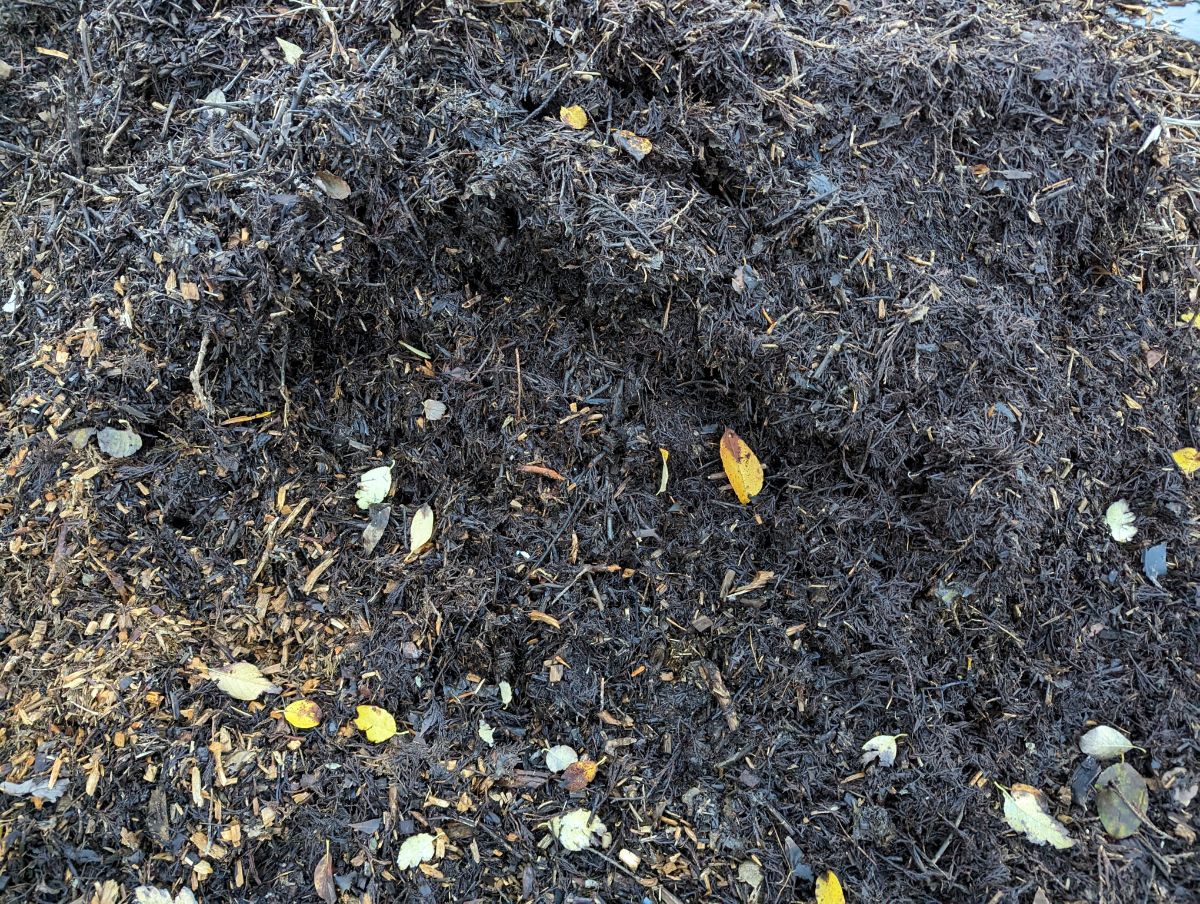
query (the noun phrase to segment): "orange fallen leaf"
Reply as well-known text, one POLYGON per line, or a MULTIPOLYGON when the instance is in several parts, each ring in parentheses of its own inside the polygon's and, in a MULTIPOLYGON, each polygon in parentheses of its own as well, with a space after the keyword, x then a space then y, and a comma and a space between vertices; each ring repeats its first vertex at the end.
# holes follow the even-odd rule
POLYGON ((764 476, 762 467, 755 454, 733 430, 727 428, 720 442, 720 455, 724 470, 739 501, 743 504, 748 504, 751 498, 761 492, 764 476))
POLYGON ((596 762, 585 757, 568 765, 563 772, 563 787, 570 792, 577 792, 583 790, 596 777, 598 766, 596 762))

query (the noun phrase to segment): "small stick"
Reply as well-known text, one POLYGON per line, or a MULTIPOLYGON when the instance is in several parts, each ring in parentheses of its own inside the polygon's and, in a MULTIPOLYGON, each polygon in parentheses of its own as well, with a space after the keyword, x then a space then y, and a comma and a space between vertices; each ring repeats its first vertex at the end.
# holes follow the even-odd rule
POLYGON ((517 388, 516 409, 516 421, 521 420, 522 414, 522 387, 521 364, 520 351, 518 347, 515 351, 515 360, 517 388))
POLYGON ((201 408, 207 415, 212 416, 213 412, 213 403, 206 393, 201 382, 201 373, 204 363, 211 335, 206 331, 203 335, 197 359, 189 376, 194 393, 201 408))

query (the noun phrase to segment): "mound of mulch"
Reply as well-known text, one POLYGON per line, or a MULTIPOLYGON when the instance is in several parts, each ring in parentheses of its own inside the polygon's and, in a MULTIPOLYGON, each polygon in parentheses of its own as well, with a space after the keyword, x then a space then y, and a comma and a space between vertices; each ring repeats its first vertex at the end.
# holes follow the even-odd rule
POLYGON ((211 901, 786 901, 811 899, 813 874, 834 869, 854 901, 1054 901, 1186 901, 1195 893, 1200 571, 1196 491, 1170 453, 1200 443, 1197 336, 1197 55, 1194 46, 1123 26, 1093 4, 1049 0, 788 2, 170 2, 119 0, 79 5, 14 0, 0 8, 0 637, 0 782, 0 898, 116 904, 145 884, 211 901), (1126 757, 1151 783, 1147 825, 1123 842, 1107 836, 1088 796, 1077 738, 1096 722, 1118 726, 1139 746, 1126 757), (1005 825, 995 784, 1041 787, 1076 846, 1036 848, 1005 825), (732 427, 764 462, 766 486, 744 507, 722 476, 717 441, 732 427), (355 493, 361 473, 391 465, 390 521, 370 551, 355 493), (605 822, 609 846, 569 852, 550 835, 550 819, 583 807, 605 822), (253 662, 279 690, 247 703, 220 691, 209 673, 232 662, 253 662), (594 781, 575 791, 545 767, 545 748, 562 743, 600 763, 594 781), (399 733, 373 744, 351 723, 364 703, 391 711, 399 733), (418 870, 396 866, 401 842, 420 831, 437 837, 437 856, 418 870), (1136 513, 1137 537, 1115 543, 1103 515, 1120 498, 1136 513), (895 765, 861 764, 864 741, 901 733, 895 765), (141 448, 115 459, 96 445, 101 429, 135 431, 141 448), (433 543, 410 554, 409 523, 424 503, 435 513, 433 543), (320 704, 321 725, 300 731, 281 716, 299 698, 320 704), (1142 553, 1166 543, 1168 571, 1149 579, 1142 553), (575 105, 587 115, 580 129, 559 114, 575 105))

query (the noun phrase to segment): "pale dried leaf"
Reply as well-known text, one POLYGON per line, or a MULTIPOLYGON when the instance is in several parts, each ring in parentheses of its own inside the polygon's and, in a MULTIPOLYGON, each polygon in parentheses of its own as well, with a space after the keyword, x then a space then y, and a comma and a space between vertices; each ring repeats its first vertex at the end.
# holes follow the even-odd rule
POLYGON ((1058 849, 1065 849, 1075 845, 1063 826, 1049 814, 1046 796, 1039 790, 1028 785, 1016 784, 1010 790, 1000 789, 1004 797, 1003 811, 1006 820, 1013 829, 1024 834, 1029 841, 1036 845, 1049 844, 1058 849))
POLYGON ((1130 740, 1121 732, 1107 725, 1099 725, 1085 733, 1080 739, 1079 747, 1082 752, 1102 761, 1117 758, 1134 746, 1130 740))
POLYGON ((281 689, 264 677, 258 667, 249 662, 236 662, 222 668, 210 670, 209 675, 216 683, 219 689, 235 699, 243 701, 254 701, 264 693, 278 693, 281 689))
POLYGON ((138 886, 134 891, 134 900, 135 904, 175 904, 174 900, 169 891, 161 888, 150 886, 138 886))
POLYGON ((876 759, 881 766, 889 767, 893 765, 897 754, 897 735, 879 735, 868 740, 861 748, 864 752, 861 759, 864 766, 876 759))
POLYGON ((434 515, 431 507, 427 504, 422 506, 414 513, 410 527, 410 550, 414 555, 431 540, 434 532, 434 515))
POLYGON ((761 869, 754 861, 748 860, 742 862, 738 868, 738 879, 752 889, 756 891, 762 883, 764 877, 761 869))
POLYGON ((610 840, 605 824, 586 809, 577 809, 550 819, 550 830, 554 836, 567 851, 581 851, 591 847, 594 841, 599 841, 605 846, 610 840))
POLYGON ((61 778, 51 787, 48 778, 40 778, 27 780, 17 783, 6 781, 0 783, 0 791, 13 796, 22 797, 26 796, 35 797, 43 801, 54 802, 62 797, 70 784, 70 780, 61 778))
POLYGON ((481 719, 477 729, 479 737, 490 746, 494 746, 495 742, 494 735, 494 727, 489 724, 486 720, 481 719))
POLYGON ((392 483, 392 466, 385 465, 368 470, 359 477, 359 486, 355 494, 357 505, 360 509, 367 510, 373 505, 382 503, 390 491, 392 483))
POLYGON ((322 191, 329 197, 335 200, 343 200, 349 197, 351 190, 347 182, 339 176, 323 169, 315 174, 315 178, 322 191))
POLYGON ((1125 543, 1131 540, 1138 533, 1135 524, 1135 518, 1126 500, 1120 499, 1111 504, 1106 511, 1105 519, 1114 540, 1120 543, 1125 543))
POLYGON ((447 406, 441 401, 430 399, 426 399, 423 403, 423 412, 426 419, 432 422, 438 421, 445 417, 447 410, 447 406))
POLYGON ((397 858, 397 867, 402 870, 411 869, 421 864, 432 860, 435 854, 435 836, 428 833, 419 833, 410 836, 401 844, 397 858))
POLYGON ((297 45, 282 38, 276 37, 277 43, 283 55, 286 62, 291 65, 295 65, 301 58, 304 52, 302 48, 297 45))
POLYGON ((113 458, 125 458, 131 456, 140 450, 143 444, 142 438, 135 431, 128 429, 118 429, 106 427, 98 431, 96 435, 98 446, 103 453, 113 458))
POLYGON ((561 772, 579 759, 577 752, 571 747, 567 745, 558 745, 550 747, 547 751, 545 759, 547 770, 556 773, 561 772))

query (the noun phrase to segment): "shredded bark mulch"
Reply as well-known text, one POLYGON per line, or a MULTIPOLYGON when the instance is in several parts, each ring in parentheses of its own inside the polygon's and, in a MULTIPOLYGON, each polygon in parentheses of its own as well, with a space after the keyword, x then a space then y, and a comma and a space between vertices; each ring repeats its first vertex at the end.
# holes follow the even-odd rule
POLYGON ((810 901, 815 877, 833 869, 851 901, 1106 902, 1195 900, 1200 662, 1197 489, 1171 452, 1199 445, 1197 47, 1121 23, 1099 3, 1016 0, 422 2, 8 2, 0 8, 0 639, 0 852, 3 901, 119 903, 146 885, 206 901, 810 901), (1151 786, 1141 830, 1117 841, 1100 824, 1079 736, 1098 723, 1120 728, 1137 746, 1124 756, 1151 786), (1020 782, 1041 789, 1075 847, 1036 847, 1005 822, 1000 791, 1020 782), (742 506, 723 474, 718 441, 729 427, 763 462, 765 487, 742 506), (554 836, 550 820, 580 808, 596 814, 609 837, 573 852, 554 836), (239 661, 257 666, 273 689, 248 702, 220 690, 213 673, 239 661), (599 764, 590 784, 550 771, 545 751, 565 744, 599 764), (360 705, 387 709, 399 731, 378 744, 353 725, 360 705), (355 504, 360 475, 390 465, 390 491, 370 512, 355 504), (435 856, 414 869, 396 864, 402 842, 420 832, 435 837, 435 856), (1136 537, 1116 543, 1104 513, 1122 498, 1136 517, 1136 537), (862 763, 864 742, 900 734, 895 764, 862 763), (302 698, 321 707, 316 729, 289 725, 283 707, 302 698), (433 540, 410 552, 412 517, 425 504, 434 512, 433 540), (141 447, 114 458, 111 443, 132 431, 141 447))

